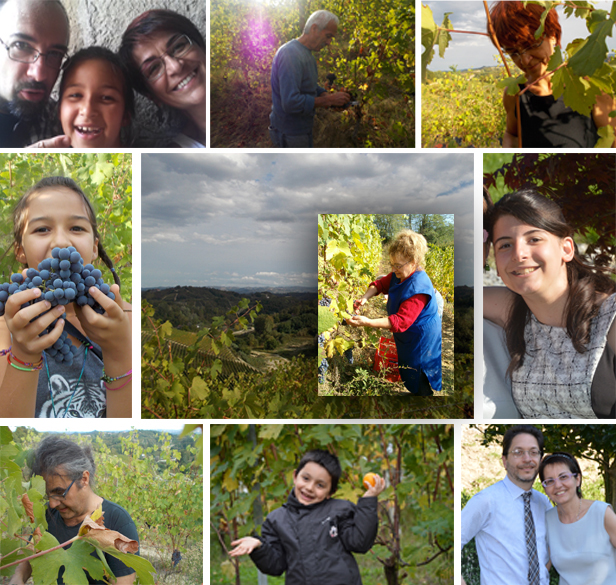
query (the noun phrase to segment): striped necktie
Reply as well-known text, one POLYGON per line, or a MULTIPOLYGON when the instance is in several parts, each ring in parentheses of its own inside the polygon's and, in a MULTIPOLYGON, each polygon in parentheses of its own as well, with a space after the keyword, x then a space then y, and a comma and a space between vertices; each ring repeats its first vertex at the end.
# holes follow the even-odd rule
POLYGON ((530 503, 531 491, 523 493, 524 505, 524 514, 525 536, 526 546, 529 559, 528 580, 529 585, 540 585, 540 571, 537 550, 535 529, 533 517, 531 511, 530 503))

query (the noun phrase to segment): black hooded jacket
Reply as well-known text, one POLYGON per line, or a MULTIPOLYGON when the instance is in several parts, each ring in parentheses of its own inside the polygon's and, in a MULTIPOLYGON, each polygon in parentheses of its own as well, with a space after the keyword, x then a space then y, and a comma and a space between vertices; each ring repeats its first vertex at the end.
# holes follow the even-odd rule
POLYGON ((360 498, 357 505, 345 500, 327 499, 312 505, 304 505, 299 502, 292 491, 286 503, 268 515, 262 527, 261 546, 249 555, 262 573, 275 576, 281 575, 286 571, 285 585, 362 585, 360 573, 352 552, 365 553, 373 546, 378 530, 377 497, 360 498))

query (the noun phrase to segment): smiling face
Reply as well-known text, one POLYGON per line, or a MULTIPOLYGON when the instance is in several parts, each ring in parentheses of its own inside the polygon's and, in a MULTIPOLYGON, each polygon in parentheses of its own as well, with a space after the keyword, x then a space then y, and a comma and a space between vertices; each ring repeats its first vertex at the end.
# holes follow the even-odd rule
POLYGON ((390 262, 392 269, 399 281, 403 281, 415 271, 416 267, 414 263, 406 258, 400 254, 396 254, 394 255, 390 255, 390 262), (394 268, 394 264, 400 266, 399 268, 394 268))
POLYGON ((164 63, 165 72, 157 79, 147 84, 152 98, 156 101, 177 109, 195 112, 205 118, 206 80, 205 53, 194 41, 188 52, 179 58, 170 57, 167 53, 181 35, 170 32, 158 32, 151 35, 148 39, 137 44, 133 51, 133 60, 142 71, 154 58, 161 57, 164 63))
POLYGON ((76 148, 91 148, 120 147, 120 129, 130 121, 125 109, 123 78, 108 61, 101 59, 93 59, 80 62, 70 69, 64 82, 60 105, 60 118, 64 133, 71 138, 71 145, 76 148))
POLYGON ((21 263, 36 268, 41 261, 51 257, 51 253, 54 247, 63 247, 74 246, 81 255, 85 264, 90 263, 96 258, 98 242, 95 238, 84 201, 79 195, 70 189, 63 187, 46 188, 32 194, 28 201, 26 221, 24 227, 21 244, 16 247, 16 258, 21 263))
POLYGON ((540 41, 533 39, 528 41, 524 46, 517 47, 513 49, 505 50, 512 55, 512 59, 517 67, 525 74, 527 81, 531 82, 544 75, 547 71, 548 64, 554 52, 556 41, 554 37, 545 37, 540 41))
MULTIPOLYGON (((32 0, 9 0, 0 11, 0 38, 8 46, 18 43, 17 48, 24 49, 26 43, 35 50, 44 53, 53 52, 66 53, 69 36, 68 22, 61 8, 55 3, 32 0)), ((24 63, 10 59, 5 46, 0 46, 0 109, 5 112, 9 111, 19 117, 32 117, 38 114, 44 107, 59 73, 59 67, 48 67, 45 57, 39 56, 35 63, 24 63)))
POLYGON ((308 505, 317 503, 329 498, 331 490, 331 477, 328 471, 320 465, 314 462, 309 462, 299 471, 294 474, 294 492, 296 497, 301 504, 308 505))
POLYGON ((531 455, 530 451, 535 451, 539 452, 539 446, 537 440, 533 435, 526 433, 520 433, 513 437, 507 456, 502 455, 502 462, 507 472, 507 475, 512 482, 519 487, 526 490, 531 488, 538 473, 538 468, 541 457, 540 453, 535 456, 531 455), (515 454, 520 451, 520 455, 515 454))
POLYGON ((581 483, 581 479, 580 475, 574 476, 569 475, 572 473, 568 465, 562 462, 545 465, 543 472, 544 480, 553 480, 554 484, 544 487, 546 493, 552 502, 557 505, 566 503, 579 498, 575 490, 581 483))
POLYGON ((573 241, 570 237, 560 238, 546 231, 524 223, 509 214, 499 218, 494 225, 493 234, 495 257, 498 274, 509 289, 525 297, 535 295, 546 297, 559 294, 568 289, 566 262, 572 260, 574 255, 573 241))

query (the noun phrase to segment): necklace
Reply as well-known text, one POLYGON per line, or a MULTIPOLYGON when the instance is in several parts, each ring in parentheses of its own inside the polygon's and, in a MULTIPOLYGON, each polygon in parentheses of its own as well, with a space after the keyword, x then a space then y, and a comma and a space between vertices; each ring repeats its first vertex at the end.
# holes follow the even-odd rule
POLYGON ((55 418, 65 418, 71 405, 76 392, 82 379, 85 368, 88 352, 91 346, 83 342, 82 345, 85 346, 84 358, 80 374, 75 387, 72 392, 68 403, 64 410, 64 414, 62 416, 58 416, 55 405, 53 392, 51 383, 51 379, 46 353, 43 351, 43 357, 47 375, 48 377, 48 387, 51 399, 52 407, 55 418))
MULTIPOLYGON (((579 501, 578 513, 575 520, 572 522, 569 523, 574 523, 578 521, 580 517, 581 513, 581 499, 577 500, 579 501)), ((557 509, 559 517, 561 520, 562 521, 561 507, 557 505, 557 509)))

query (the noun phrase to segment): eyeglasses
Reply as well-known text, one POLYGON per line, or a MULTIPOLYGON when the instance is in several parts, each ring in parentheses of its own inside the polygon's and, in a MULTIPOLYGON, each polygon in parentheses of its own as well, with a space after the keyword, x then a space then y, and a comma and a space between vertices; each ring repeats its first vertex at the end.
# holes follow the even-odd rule
MULTIPOLYGON (((568 482, 572 477, 577 477, 578 473, 564 473, 558 476, 558 480, 562 483, 568 482)), ((545 488, 550 487, 555 484, 555 479, 550 478, 545 480, 541 482, 545 488)))
POLYGON ((394 264, 390 263, 391 268, 395 269, 393 270, 398 270, 405 266, 406 265, 412 261, 409 261, 403 264, 394 264))
POLYGON ((193 41, 187 36, 183 34, 172 40, 169 48, 161 55, 153 58, 142 65, 141 72, 148 82, 153 82, 159 79, 166 71, 166 66, 163 57, 167 56, 174 59, 178 59, 186 55, 193 47, 193 41))
POLYGON ((0 39, 0 43, 6 47, 10 59, 18 62, 27 63, 35 63, 40 56, 43 56, 45 65, 51 69, 60 70, 62 63, 66 56, 66 52, 59 50, 51 50, 46 53, 42 53, 26 42, 22 41, 15 41, 8 45, 4 41, 0 39))
POLYGON ((520 449, 516 449, 508 453, 515 458, 520 458, 527 454, 532 458, 538 458, 541 456, 541 452, 537 449, 524 450, 520 449))
POLYGON ((503 48, 504 51, 513 59, 519 58, 526 53, 531 50, 539 48, 543 43, 544 40, 543 37, 537 41, 537 42, 522 50, 509 49, 503 48))
POLYGON ((55 500, 61 500, 65 499, 69 491, 76 480, 73 480, 62 494, 47 494, 47 496, 46 496, 48 500, 54 499, 55 500))

